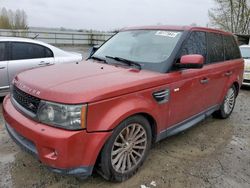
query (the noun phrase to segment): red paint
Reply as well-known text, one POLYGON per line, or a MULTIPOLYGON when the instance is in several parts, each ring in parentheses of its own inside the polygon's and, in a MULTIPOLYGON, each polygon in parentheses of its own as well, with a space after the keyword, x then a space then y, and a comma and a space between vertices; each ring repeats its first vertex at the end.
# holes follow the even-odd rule
MULTIPOLYGON (((152 117, 156 123, 156 130, 157 134, 166 129, 194 115, 207 109, 212 106, 221 104, 228 89, 233 83, 238 83, 239 87, 242 82, 243 66, 244 68, 243 59, 238 59, 214 64, 204 65, 202 69, 189 69, 176 71, 169 73, 160 73, 143 70, 139 71, 94 62, 90 63, 69 64, 58 66, 46 67, 23 72, 16 77, 16 80, 27 86, 27 87, 39 92, 39 98, 60 103, 73 104, 88 103, 87 118, 87 129, 78 131, 69 131, 51 127, 36 122, 24 116, 15 109, 11 103, 9 96, 4 99, 3 110, 5 121, 20 134, 35 143, 39 154, 39 159, 46 165, 58 168, 72 168, 82 166, 90 166, 94 165, 97 157, 104 144, 118 124, 130 116, 139 113, 143 113, 152 117), (170 97, 168 102, 159 105, 152 97, 153 92, 166 89, 167 87, 170 91, 170 97), (203 79, 208 79, 209 83, 204 85, 199 82, 203 79), (224 75, 230 71, 233 73, 230 77, 224 75)), ((218 33, 229 35, 230 33, 217 30, 194 27, 176 27, 156 26, 150 27, 131 28, 134 29, 153 29, 184 30, 198 30, 218 33)), ((199 64, 203 62, 202 57, 195 55, 190 55, 182 58, 181 63, 195 63, 199 64)), ((26 92, 25 87, 20 89, 26 92)))
POLYGON ((183 64, 201 64, 201 66, 204 62, 204 57, 201 55, 185 55, 181 57, 180 63, 183 64))
POLYGON ((3 103, 4 108, 3 113, 6 122, 13 128, 21 135, 27 139, 32 141, 35 145, 38 151, 39 159, 45 164, 52 167, 59 168, 71 168, 83 166, 92 166, 95 164, 96 158, 100 151, 107 138, 111 135, 111 132, 93 133, 87 133, 86 130, 76 131, 68 131, 60 129, 55 128, 41 124, 27 118, 17 111, 13 106, 10 101, 9 96, 6 97, 3 103), (53 156, 53 151, 56 151, 57 156, 53 156))

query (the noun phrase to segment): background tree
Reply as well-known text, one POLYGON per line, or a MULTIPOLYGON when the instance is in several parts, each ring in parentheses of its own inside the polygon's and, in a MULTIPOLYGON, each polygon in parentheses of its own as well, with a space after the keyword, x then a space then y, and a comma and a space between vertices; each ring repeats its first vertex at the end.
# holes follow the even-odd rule
POLYGON ((250 34, 250 24, 249 26, 250 21, 250 0, 214 0, 217 6, 217 7, 210 10, 208 12, 210 23, 213 26, 218 27, 221 29, 233 32, 234 33, 250 34))
POLYGON ((28 29, 27 18, 27 16, 24 10, 19 10, 19 9, 15 11, 9 10, 5 9, 7 8, 3 8, 1 9, 0 10, 0 29, 28 29))

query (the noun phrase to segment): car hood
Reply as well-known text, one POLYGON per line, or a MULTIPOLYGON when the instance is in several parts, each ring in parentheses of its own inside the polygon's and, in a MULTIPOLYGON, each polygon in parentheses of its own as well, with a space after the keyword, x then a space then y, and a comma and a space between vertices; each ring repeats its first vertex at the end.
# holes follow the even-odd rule
POLYGON ((78 57, 82 57, 82 54, 81 54, 77 52, 66 51, 71 55, 73 55, 78 57))
POLYGON ((25 92, 42 99, 57 102, 72 104, 92 102, 98 101, 122 95, 148 88, 159 85, 165 74, 142 70, 140 71, 136 69, 122 67, 98 63, 91 60, 87 62, 85 61, 79 63, 63 64, 63 65, 44 67, 26 71, 19 74, 15 77, 14 81, 19 88, 25 92))

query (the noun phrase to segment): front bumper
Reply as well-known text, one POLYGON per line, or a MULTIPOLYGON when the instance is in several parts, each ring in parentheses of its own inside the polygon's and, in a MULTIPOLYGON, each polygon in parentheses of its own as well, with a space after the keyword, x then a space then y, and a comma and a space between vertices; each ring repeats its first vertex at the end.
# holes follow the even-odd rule
POLYGON ((52 127, 36 122, 26 117, 16 110, 12 104, 8 95, 4 100, 3 105, 3 113, 7 130, 14 141, 24 149, 38 158, 42 163, 50 168, 54 172, 85 177, 91 175, 97 157, 104 143, 111 134, 111 132, 107 132, 89 133, 85 130, 75 131, 70 131, 52 127))
POLYGON ((244 72, 243 79, 243 83, 241 84, 245 85, 250 86, 250 72, 244 72))

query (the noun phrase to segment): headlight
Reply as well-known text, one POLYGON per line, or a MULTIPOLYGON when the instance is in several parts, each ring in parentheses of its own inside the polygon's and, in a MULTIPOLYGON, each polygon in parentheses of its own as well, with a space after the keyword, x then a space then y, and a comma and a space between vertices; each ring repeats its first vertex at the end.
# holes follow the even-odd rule
POLYGON ((87 106, 85 105, 68 105, 49 102, 43 101, 41 101, 38 110, 37 116, 39 121, 46 124, 71 130, 76 130, 81 129, 86 127, 85 124, 87 106))

